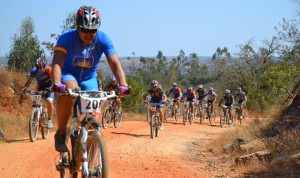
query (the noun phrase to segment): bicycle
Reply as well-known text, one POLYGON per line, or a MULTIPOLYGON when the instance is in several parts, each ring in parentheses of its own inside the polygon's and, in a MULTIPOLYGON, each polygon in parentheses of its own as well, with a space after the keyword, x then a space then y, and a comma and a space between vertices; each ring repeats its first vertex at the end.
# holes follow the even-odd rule
POLYGON ((119 128, 121 126, 122 120, 122 112, 121 108, 117 109, 116 100, 118 98, 125 98, 121 96, 117 96, 108 100, 107 101, 107 106, 104 111, 102 117, 102 125, 104 129, 108 128, 112 121, 113 119, 114 126, 115 128, 119 128))
POLYGON ((233 118, 232 114, 230 119, 229 114, 230 110, 229 112, 229 107, 225 105, 223 105, 219 107, 222 107, 222 111, 220 117, 220 124, 223 129, 227 123, 229 126, 233 126, 234 122, 233 123, 233 118), (227 111, 228 109, 228 113, 227 111))
POLYGON ((185 125, 187 125, 188 122, 188 120, 191 125, 192 125, 194 120, 194 113, 192 113, 191 108, 191 106, 190 105, 194 103, 191 101, 185 101, 184 104, 183 120, 183 124, 185 125))
MULTIPOLYGON (((30 97, 32 101, 32 107, 30 116, 29 121, 29 135, 31 142, 35 142, 37 138, 38 135, 38 131, 41 130, 43 140, 44 139, 46 139, 48 137, 50 130, 47 126, 48 118, 48 114, 47 110, 43 105, 42 100, 43 100, 47 99, 45 98, 48 92, 49 94, 49 91, 35 91, 27 90, 29 91, 25 91, 25 92, 30 94, 30 97)), ((23 93, 21 97, 23 100, 23 93)), ((21 102, 22 104, 22 99, 21 102)))
POLYGON ((215 121, 216 117, 216 114, 215 109, 212 113, 211 110, 211 104, 213 103, 205 103, 204 108, 206 111, 205 113, 204 111, 204 116, 203 118, 209 119, 209 122, 211 126, 215 121))
POLYGON ((199 100, 195 100, 195 120, 198 115, 200 119, 200 124, 204 124, 205 114, 206 109, 203 107, 203 101, 200 102, 199 100))
POLYGON ((157 110, 159 105, 161 105, 161 103, 151 103, 149 104, 150 116, 150 120, 149 125, 150 123, 150 135, 152 140, 155 137, 153 136, 158 137, 159 133, 159 129, 162 123, 160 121, 158 110, 157 110))
POLYGON ((240 120, 239 121, 241 125, 243 124, 245 120, 245 116, 242 116, 240 112, 240 105, 238 104, 236 104, 234 108, 234 114, 233 119, 235 124, 236 120, 240 120))
POLYGON ((177 103, 176 105, 176 101, 178 100, 169 98, 167 99, 168 101, 168 105, 165 110, 164 115, 166 121, 170 121, 175 115, 175 119, 177 122, 177 118, 179 115, 179 109, 177 103))
MULTIPOLYGON (((81 166, 81 174, 83 178, 90 177, 108 177, 108 157, 106 148, 105 141, 101 132, 101 124, 94 120, 94 113, 98 111, 103 101, 105 101, 109 98, 116 97, 115 92, 91 91, 82 91, 67 89, 67 93, 59 95, 64 96, 69 96, 75 98, 80 98, 81 104, 81 110, 82 114, 79 114, 79 117, 73 117, 69 125, 66 130, 66 142, 72 148, 68 152, 60 153, 60 158, 59 162, 56 166, 56 168, 60 173, 60 178, 65 178, 67 174, 67 169, 69 169, 70 177, 76 178, 81 166)), ((77 115, 73 113, 75 116, 77 115)))

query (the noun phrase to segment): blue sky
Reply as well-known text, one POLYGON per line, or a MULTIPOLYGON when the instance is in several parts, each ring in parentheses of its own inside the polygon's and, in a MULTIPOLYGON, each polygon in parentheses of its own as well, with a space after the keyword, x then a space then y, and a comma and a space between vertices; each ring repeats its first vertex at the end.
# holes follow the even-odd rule
POLYGON ((178 0, 94 0, 53 0, 49 1, 41 0, 2 0, 0 2, 1 12, 0 25, 1 23, 0 33, 1 37, 0 44, 0 56, 4 56, 8 54, 12 43, 12 38, 14 34, 19 34, 19 29, 25 17, 31 16, 35 25, 35 31, 39 41, 45 41, 56 42, 49 37, 52 32, 58 34, 62 31, 60 27, 67 16, 67 14, 78 9, 82 5, 94 5, 99 11, 102 17, 102 24, 100 28, 111 37, 119 55, 120 56, 132 56, 132 52, 135 52, 136 56, 155 56, 160 49, 165 56, 177 56, 180 50, 184 50, 187 55, 194 52, 200 56, 210 56, 215 52, 217 47, 227 47, 232 54, 238 52, 238 45, 243 44, 253 38, 256 46, 261 46, 261 40, 270 39, 276 32, 274 27, 279 25, 283 18, 292 18, 296 13, 295 11, 296 7, 292 0, 178 0))

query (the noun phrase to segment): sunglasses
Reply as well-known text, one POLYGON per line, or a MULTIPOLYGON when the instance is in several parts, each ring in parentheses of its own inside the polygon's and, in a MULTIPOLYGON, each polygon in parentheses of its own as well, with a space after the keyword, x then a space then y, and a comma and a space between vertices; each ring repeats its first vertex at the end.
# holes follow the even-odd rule
POLYGON ((87 34, 88 33, 93 34, 97 32, 97 29, 88 29, 80 28, 80 31, 83 33, 87 34))

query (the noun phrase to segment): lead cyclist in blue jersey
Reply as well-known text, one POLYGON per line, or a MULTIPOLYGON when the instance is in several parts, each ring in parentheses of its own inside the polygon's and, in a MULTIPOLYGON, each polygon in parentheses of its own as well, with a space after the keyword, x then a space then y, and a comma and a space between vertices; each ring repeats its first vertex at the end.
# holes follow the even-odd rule
MULTIPOLYGON (((65 91, 66 87, 73 89, 79 87, 83 90, 98 90, 97 77, 96 71, 99 65, 99 62, 102 55, 104 53, 107 59, 109 65, 120 86, 119 89, 120 94, 128 94, 129 91, 124 72, 113 44, 109 37, 103 32, 98 29, 101 23, 100 15, 97 9, 92 6, 81 6, 77 12, 76 23, 77 28, 64 33, 60 36, 54 49, 53 66, 53 79, 54 83, 52 87, 52 90, 57 93, 65 91)), ((75 100, 70 97, 60 96, 58 99, 56 109, 57 113, 58 127, 55 137, 55 149, 59 152, 66 152, 68 149, 65 142, 66 136, 66 131, 65 131, 68 119, 71 113, 72 105, 74 104, 75 100)))

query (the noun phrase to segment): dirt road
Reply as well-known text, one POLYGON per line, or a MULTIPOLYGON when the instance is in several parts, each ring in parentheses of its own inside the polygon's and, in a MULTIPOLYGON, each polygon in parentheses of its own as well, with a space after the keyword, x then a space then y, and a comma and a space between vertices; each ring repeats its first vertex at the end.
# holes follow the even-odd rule
MULTIPOLYGON (((193 125, 184 126, 181 121, 165 123, 163 132, 162 130, 159 136, 151 140, 149 126, 146 121, 131 121, 123 122, 121 128, 116 129, 111 127, 102 130, 107 146, 109 161, 109 174, 111 178, 118 178, 123 177, 128 178, 159 177, 177 177, 181 178, 186 177, 208 177, 225 175, 228 176, 235 176, 239 174, 236 169, 231 167, 232 162, 227 162, 215 157, 207 150, 206 145, 210 140, 215 138, 221 133, 229 129, 221 129, 217 123, 215 126, 209 126, 206 119, 206 125, 200 125, 199 121, 193 125)), ((43 178, 60 177, 55 168, 55 165, 60 155, 54 150, 54 132, 51 132, 49 138, 43 141, 40 134, 37 141, 33 143, 27 138, 9 143, 4 142, 0 142, 0 177, 10 178, 16 178, 20 177, 29 178, 43 178)))

